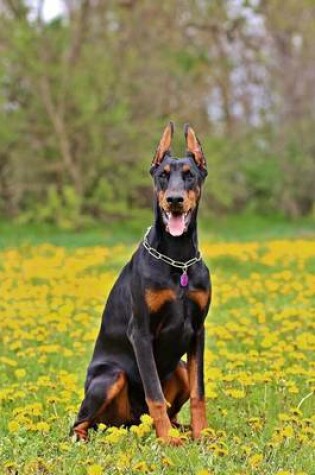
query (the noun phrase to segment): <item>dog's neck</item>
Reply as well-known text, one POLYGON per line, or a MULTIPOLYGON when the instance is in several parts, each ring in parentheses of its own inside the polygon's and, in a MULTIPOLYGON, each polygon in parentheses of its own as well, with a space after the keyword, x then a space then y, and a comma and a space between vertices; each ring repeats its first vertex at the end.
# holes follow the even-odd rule
POLYGON ((197 256, 198 249, 197 224, 197 219, 198 207, 193 211, 187 231, 180 236, 174 237, 168 232, 166 230, 158 204, 155 202, 155 221, 149 235, 149 241, 151 246, 161 253, 166 255, 172 259, 185 262, 197 256))

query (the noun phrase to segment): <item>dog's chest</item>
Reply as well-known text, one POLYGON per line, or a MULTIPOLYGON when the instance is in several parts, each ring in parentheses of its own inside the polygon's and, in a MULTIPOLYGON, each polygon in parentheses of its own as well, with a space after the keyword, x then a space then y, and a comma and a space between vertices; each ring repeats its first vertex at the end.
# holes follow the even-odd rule
POLYGON ((207 312, 210 296, 210 288, 209 275, 206 267, 201 263, 194 269, 189 269, 187 286, 181 285, 181 273, 177 271, 171 272, 167 274, 159 273, 158 279, 155 274, 151 274, 146 286, 145 295, 146 306, 149 311, 150 327, 151 335, 156 347, 157 351, 166 352, 170 357, 173 351, 176 355, 185 353, 188 349, 190 342, 195 330, 200 326, 207 312))
POLYGON ((198 272, 191 273, 187 277, 187 282, 185 279, 184 286, 181 278, 183 274, 175 272, 164 279, 160 277, 155 280, 151 277, 147 284, 145 292, 145 299, 148 310, 153 315, 157 313, 161 314, 165 313, 165 309, 178 316, 185 318, 192 312, 198 313, 199 312, 204 313, 208 304, 210 295, 210 284, 208 274, 206 267, 200 267, 198 272))
POLYGON ((159 340, 163 339, 170 340, 171 344, 189 341, 193 333, 194 327, 196 327, 204 315, 204 311, 208 303, 209 293, 207 290, 195 287, 192 282, 190 285, 184 288, 179 285, 167 288, 151 290, 146 292, 146 299, 150 314, 150 321, 151 333, 154 339, 159 340))
POLYGON ((163 369, 166 364, 166 370, 177 364, 178 360, 189 350, 191 340, 194 333, 195 319, 198 318, 194 304, 187 297, 187 292, 178 291, 172 299, 165 300, 158 311, 150 313, 150 326, 156 363, 159 371, 163 373, 163 369))

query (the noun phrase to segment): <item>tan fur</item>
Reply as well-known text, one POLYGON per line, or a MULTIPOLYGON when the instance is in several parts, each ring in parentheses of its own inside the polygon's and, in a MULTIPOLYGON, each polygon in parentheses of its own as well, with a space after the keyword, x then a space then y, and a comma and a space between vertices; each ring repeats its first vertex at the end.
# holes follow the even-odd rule
POLYGON ((191 413, 191 422, 193 435, 194 439, 200 438, 202 430, 207 427, 206 410, 206 405, 204 399, 190 399, 191 413))
POLYGON ((199 306, 201 310, 204 310, 205 309, 208 302, 209 296, 209 291, 199 290, 188 291, 188 298, 192 300, 199 306))
POLYGON ((166 152, 170 150, 172 140, 173 132, 173 124, 170 123, 165 129, 158 145, 152 164, 159 165, 163 159, 164 156, 166 152))
POLYGON ((193 438, 199 438, 201 435, 201 431, 207 427, 206 413, 206 409, 205 400, 199 396, 198 392, 197 369, 197 362, 195 356, 190 356, 188 359, 188 371, 190 391, 190 402, 191 422, 193 434, 193 438))
MULTIPOLYGON (((195 208, 197 204, 200 194, 200 189, 198 188, 195 190, 190 190, 184 193, 183 212, 193 211, 195 208)), ((166 212, 168 212, 172 209, 167 201, 168 192, 166 191, 159 191, 158 194, 158 201, 160 208, 164 210, 166 212)))
POLYGON ((157 435, 157 436, 167 440, 168 436, 171 427, 171 423, 169 418, 167 414, 167 408, 166 403, 162 403, 148 399, 146 400, 150 415, 153 419, 157 435))
POLYGON ((171 168, 169 164, 164 167, 164 172, 168 174, 171 172, 171 168))
POLYGON ((194 154, 195 160, 198 166, 201 167, 206 167, 206 164, 204 155, 200 144, 195 134, 194 130, 190 127, 188 127, 187 132, 186 138, 186 142, 187 150, 192 153, 194 154))
POLYGON ((190 397, 192 398, 196 398, 198 397, 197 386, 197 365, 195 356, 190 356, 188 359, 188 373, 190 392, 190 397))
POLYGON ((176 292, 170 289, 155 290, 151 290, 147 289, 145 293, 145 299, 148 307, 151 312, 157 312, 166 302, 171 301, 176 299, 176 292))
POLYGON ((172 404, 179 399, 185 402, 189 397, 189 387, 188 372, 186 367, 182 364, 178 364, 173 374, 166 382, 163 387, 163 391, 165 399, 170 406, 168 410, 169 413, 172 414, 172 404))
POLYGON ((158 201, 160 208, 165 210, 166 212, 169 211, 169 205, 166 200, 166 192, 164 191, 159 191, 158 194, 158 201))
POLYGON ((114 409, 113 413, 115 418, 120 421, 121 425, 125 421, 130 421, 132 417, 131 412, 130 401, 128 395, 128 384, 126 383, 118 395, 113 401, 114 409))

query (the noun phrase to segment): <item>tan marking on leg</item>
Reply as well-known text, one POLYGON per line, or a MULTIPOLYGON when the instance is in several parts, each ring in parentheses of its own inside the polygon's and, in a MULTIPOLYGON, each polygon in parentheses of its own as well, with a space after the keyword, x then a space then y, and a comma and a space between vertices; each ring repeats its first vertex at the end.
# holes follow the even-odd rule
POLYGON ((204 399, 200 397, 198 393, 197 370, 197 365, 196 358, 193 356, 188 359, 188 371, 190 391, 190 401, 191 423, 193 433, 193 437, 197 439, 201 436, 201 431, 207 427, 206 412, 206 408, 204 399))
POLYGON ((106 399, 107 401, 111 401, 123 388, 126 383, 126 377, 124 373, 120 373, 116 381, 108 390, 106 399))
POLYGON ((172 427, 171 422, 167 413, 167 407, 166 403, 160 402, 155 401, 147 399, 146 401, 148 406, 150 415, 153 419, 157 436, 158 438, 162 439, 163 442, 168 443, 174 445, 181 445, 183 441, 179 438, 170 437, 169 432, 172 427))
POLYGON ((193 290, 188 292, 188 298, 189 298, 195 302, 200 308, 202 310, 204 310, 206 308, 209 298, 209 291, 199 290, 193 290))
POLYGON ((176 398, 182 393, 187 393, 186 401, 189 396, 189 387, 188 374, 187 370, 185 366, 179 364, 176 368, 172 376, 168 379, 164 385, 163 390, 166 401, 172 405, 176 398))
POLYGON ((197 384, 197 369, 196 358, 191 356, 188 360, 188 373, 190 392, 190 397, 192 398, 196 398, 198 397, 197 384))
POLYGON ((116 400, 117 416, 118 414, 119 419, 124 421, 125 423, 131 420, 131 407, 129 398, 128 393, 128 384, 125 384, 122 390, 117 397, 116 400))
POLYGON ((204 399, 195 398, 191 398, 190 402, 191 408, 191 424, 193 433, 193 437, 196 439, 200 438, 202 430, 207 427, 206 410, 206 405, 204 399))
POLYGON ((163 390, 164 396, 166 400, 170 405, 168 409, 168 413, 172 423, 173 422, 176 421, 176 416, 184 404, 189 398, 190 391, 189 390, 189 385, 187 368, 179 363, 171 377, 167 380, 163 386, 163 390))
POLYGON ((104 402, 94 418, 93 422, 102 422, 103 418, 103 414, 108 407, 116 396, 121 392, 123 388, 126 384, 126 377, 124 373, 120 373, 118 376, 117 380, 108 388, 107 394, 104 394, 104 402))
POLYGON ((145 291, 145 299, 148 307, 151 312, 157 312, 166 302, 171 301, 176 299, 176 292, 171 289, 153 290, 149 290, 149 289, 145 291))

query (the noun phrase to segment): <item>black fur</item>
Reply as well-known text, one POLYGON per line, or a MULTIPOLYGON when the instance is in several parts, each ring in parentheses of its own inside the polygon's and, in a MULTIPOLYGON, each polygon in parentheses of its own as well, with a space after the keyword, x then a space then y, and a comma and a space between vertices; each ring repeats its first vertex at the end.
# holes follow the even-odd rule
MULTIPOLYGON (((180 279, 182 271, 152 257, 141 243, 122 271, 109 295, 103 314, 101 326, 87 374, 85 389, 85 395, 74 428, 79 427, 82 422, 87 422, 89 428, 101 421, 113 425, 127 425, 139 423, 141 414, 150 411, 148 400, 161 405, 165 404, 163 389, 165 383, 171 378, 181 361, 182 356, 186 354, 197 361, 197 390, 199 399, 204 400, 203 364, 204 327, 203 323, 208 311, 210 301, 210 286, 209 271, 202 260, 196 263, 188 269, 189 285, 181 288, 180 279), (128 418, 116 417, 113 404, 101 411, 109 391, 122 373, 125 377, 130 411, 128 418), (176 299, 167 300, 157 311, 150 310, 146 297, 146 291, 156 292, 160 290, 170 290, 176 299), (193 291, 203 292, 209 296, 203 307, 190 297, 193 291)), ((191 190, 199 193, 207 171, 197 166, 192 153, 181 159, 174 159, 167 152, 160 164, 153 165, 150 171, 153 177, 156 191, 154 224, 149 232, 148 241, 153 248, 175 260, 186 261, 195 257, 198 251, 197 224, 198 202, 192 212, 187 230, 180 237, 174 237, 166 230, 158 197, 159 192, 167 192, 184 194, 191 190), (190 166, 191 173, 183 173, 183 165, 190 166), (163 170, 167 164, 169 171, 166 176, 163 170)), ((188 396, 167 410, 170 417, 174 418, 188 396)), ((167 435, 158 430, 158 435, 163 437, 167 435)))

